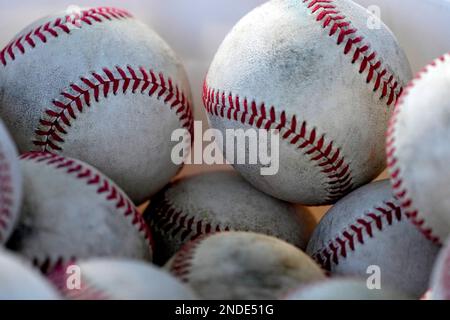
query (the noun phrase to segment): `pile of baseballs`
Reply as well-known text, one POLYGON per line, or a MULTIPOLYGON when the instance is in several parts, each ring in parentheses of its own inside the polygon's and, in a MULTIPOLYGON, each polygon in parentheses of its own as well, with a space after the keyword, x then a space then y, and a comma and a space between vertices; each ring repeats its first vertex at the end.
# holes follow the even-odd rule
MULTIPOLYGON (((228 129, 269 131, 279 137, 279 170, 273 175, 260 174, 266 163, 234 165, 235 170, 209 170, 193 175, 178 175, 183 165, 173 161, 172 153, 178 142, 171 139, 173 131, 184 128, 186 149, 193 141, 193 109, 190 86, 184 68, 172 49, 155 32, 124 10, 110 7, 71 9, 38 20, 21 31, 0 53, 0 246, 0 299, 323 299, 419 299, 429 292, 432 299, 450 299, 450 243, 442 249, 450 235, 450 145, 450 54, 435 60, 413 79, 408 60, 392 32, 382 22, 377 29, 367 24, 373 14, 349 0, 271 0, 243 17, 223 41, 206 75, 202 95, 210 126, 225 135, 228 129), (318 223, 306 206, 333 205, 318 223), (391 179, 372 182, 388 166, 391 179)), ((232 161, 235 151, 222 146, 224 157, 232 161)), ((247 159, 252 147, 240 150, 247 159)))

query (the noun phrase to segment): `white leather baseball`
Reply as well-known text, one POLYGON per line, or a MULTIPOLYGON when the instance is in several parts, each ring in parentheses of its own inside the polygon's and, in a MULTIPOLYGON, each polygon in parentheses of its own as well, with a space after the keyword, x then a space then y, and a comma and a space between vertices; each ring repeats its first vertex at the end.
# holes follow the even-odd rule
POLYGON ((21 156, 21 166, 24 178, 24 200, 19 224, 8 243, 8 247, 26 257, 45 272, 49 272, 55 267, 75 260, 96 257, 119 257, 151 260, 151 235, 140 214, 129 198, 111 181, 91 166, 77 160, 47 153, 31 152, 21 156))
POLYGON ((297 210, 293 205, 271 197, 255 189, 236 173, 232 171, 217 171, 200 174, 175 181, 154 197, 144 214, 144 218, 152 230, 155 238, 155 261, 163 264, 178 251, 183 244, 201 235, 212 232, 229 230, 240 231, 250 231, 274 236, 284 240, 302 249, 306 247, 310 231, 314 226, 314 218, 307 210, 297 210))
POLYGON ((434 266, 431 279, 431 288, 429 297, 433 300, 450 300, 450 240, 439 254, 434 266))
POLYGON ((171 149, 177 142, 170 141, 173 130, 180 128, 190 129, 192 125, 189 84, 181 63, 166 43, 152 30, 134 18, 126 11, 114 8, 99 7, 72 12, 67 11, 45 17, 25 28, 0 52, 0 115, 10 130, 21 152, 33 151, 47 151, 62 154, 79 159, 94 166, 112 179, 137 203, 141 203, 168 183, 181 167, 171 162, 171 149))
POLYGON ((221 299, 230 300, 253 299, 276 299, 302 284, 323 280, 325 276, 319 266, 299 249, 279 239, 265 235, 247 232, 221 232, 213 235, 200 237, 184 246, 165 266, 175 275, 185 281, 202 299, 221 299))
POLYGON ((0 300, 52 300, 59 299, 59 295, 51 285, 39 272, 35 270, 19 257, 5 250, 0 250, 0 300))
POLYGON ((425 67, 408 86, 398 104, 388 132, 387 149, 389 170, 394 191, 407 215, 428 239, 436 243, 444 243, 450 234, 450 196, 449 189, 450 173, 448 169, 450 158, 450 149, 448 143, 450 136, 450 101, 448 97, 450 86, 450 54, 446 54, 425 67))
POLYGON ((382 171, 386 164, 384 151, 385 133, 390 114, 403 86, 412 77, 407 59, 392 33, 382 23, 378 29, 369 29, 369 20, 374 18, 368 11, 348 0, 272 0, 251 12, 237 24, 223 42, 212 63, 205 81, 203 98, 211 126, 221 130, 243 128, 280 129, 280 168, 278 174, 271 176, 260 176, 261 165, 235 165, 236 169, 250 182, 259 189, 280 199, 310 205, 333 203, 351 190, 372 180, 382 171))
POLYGON ((186 286, 177 279, 167 272, 148 263, 132 260, 106 259, 92 259, 78 262, 74 265, 80 276, 80 288, 70 288, 66 285, 71 282, 69 278, 72 274, 66 272, 72 265, 66 266, 50 274, 49 277, 65 298, 73 300, 190 300, 195 299, 195 295, 190 288, 186 286))
POLYGON ((20 214, 20 209, 22 198, 22 176, 20 169, 19 161, 16 147, 9 133, 1 120, 0 121, 0 245, 5 243, 7 241, 16 225, 20 214))
POLYGON ((428 284, 435 257, 439 251, 439 247, 424 238, 421 234, 410 222, 394 197, 388 180, 371 183, 358 189, 341 200, 327 212, 314 232, 308 245, 307 253, 333 275, 357 276, 366 278, 371 274, 367 273, 370 266, 380 267, 382 288, 391 287, 417 299, 428 289, 428 284))
POLYGON ((336 278, 334 279, 329 279, 311 284, 302 286, 290 293, 285 298, 285 300, 405 300, 409 298, 405 295, 393 290, 384 288, 380 289, 369 289, 366 282, 362 279, 350 278, 336 278))

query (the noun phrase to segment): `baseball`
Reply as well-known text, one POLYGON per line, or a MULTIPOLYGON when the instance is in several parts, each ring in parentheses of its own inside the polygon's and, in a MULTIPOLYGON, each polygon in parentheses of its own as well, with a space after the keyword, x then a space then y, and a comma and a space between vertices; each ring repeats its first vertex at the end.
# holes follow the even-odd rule
POLYGON ((370 290, 364 280, 349 278, 335 278, 303 286, 288 294, 285 298, 287 300, 406 300, 409 298, 402 293, 398 293, 390 289, 370 290))
POLYGON ((348 0, 315 1, 273 0, 252 11, 236 25, 221 45, 211 65, 204 84, 203 100, 211 126, 222 131, 231 128, 249 129, 254 128, 280 130, 279 170, 277 174, 269 176, 260 175, 261 165, 235 165, 236 169, 254 186, 271 195, 287 201, 311 205, 333 203, 353 189, 371 181, 384 169, 386 163, 384 149, 385 133, 389 117, 405 83, 411 78, 409 63, 393 34, 382 23, 380 29, 369 29, 367 22, 372 16, 368 11, 348 0))
POLYGON ((212 235, 201 237, 187 244, 164 266, 185 282, 202 298, 207 299, 235 300, 248 299, 276 299, 300 285, 324 279, 325 275, 317 264, 299 249, 277 238, 259 234, 246 232, 222 232, 212 235))
POLYGON ((22 198, 22 175, 20 171, 20 167, 16 147, 9 133, 1 120, 0 121, 0 245, 6 243, 16 225, 19 217, 22 198))
POLYGON ((1 248, 0 253, 0 300, 52 300, 59 299, 59 296, 55 289, 50 285, 42 275, 31 267, 26 265, 26 262, 22 261, 21 258, 17 257, 13 254, 1 248))
POLYGON ((381 287, 393 287, 409 296, 419 298, 428 288, 428 284, 435 257, 439 251, 439 247, 424 238, 418 230, 410 222, 393 194, 388 180, 371 183, 358 189, 341 200, 326 213, 315 230, 308 245, 307 253, 333 275, 359 276, 367 279, 369 267, 375 266, 379 269, 381 276, 381 287))
POLYGON ((300 248, 305 249, 309 236, 309 231, 313 226, 313 217, 307 210, 297 210, 293 205, 273 198, 255 189, 236 173, 232 171, 217 171, 197 175, 178 180, 167 187, 153 198, 144 214, 144 218, 153 231, 156 246, 155 253, 155 262, 158 256, 163 264, 180 249, 181 245, 204 234, 219 231, 252 231, 278 237, 300 248))
MULTIPOLYGON (((78 262, 75 266, 79 268, 80 282, 76 288, 70 288, 66 285, 71 282, 70 275, 66 271, 67 268, 60 268, 51 273, 49 277, 65 298, 76 300, 190 300, 195 299, 195 294, 186 286, 167 272, 145 262, 130 260, 104 259, 94 259, 78 262)), ((71 284, 78 284, 74 282, 71 284)))
MULTIPOLYGON (((0 6, 0 299, 53 300, 158 300, 149 308, 106 308, 114 313, 120 309, 129 318, 134 310, 155 318, 208 318, 221 317, 285 318, 284 314, 306 315, 302 300, 450 300, 450 0, 251 0, 135 1, 121 2, 122 8, 84 1, 85 7, 52 1, 4 1, 0 6)), ((337 316, 336 307, 312 306, 315 314, 337 316)), ((378 310, 368 307, 362 312, 350 307, 342 313, 363 317, 378 310)), ((25 309, 37 315, 36 308, 12 308, 13 316, 25 309)), ((47 313, 66 315, 50 308, 47 313)))
POLYGON ((450 150, 447 146, 450 136, 450 126, 448 120, 450 113, 450 102, 448 98, 448 91, 450 79, 450 53, 436 60, 426 67, 410 84, 399 102, 389 128, 387 143, 388 164, 392 183, 395 193, 407 215, 428 239, 436 243, 442 244, 450 234, 450 199, 448 195, 450 176, 448 165, 450 158, 450 150))
POLYGON ((39 20, 24 29, 0 53, 0 115, 10 130, 21 152, 34 151, 45 151, 61 154, 79 159, 94 166, 113 180, 137 203, 141 203, 168 183, 181 167, 171 162, 171 151, 176 142, 171 142, 171 133, 178 128, 190 129, 192 124, 190 87, 182 65, 168 45, 152 30, 123 10, 112 8, 101 7, 62 12, 39 20))
POLYGON ((26 257, 44 272, 49 272, 57 266, 80 259, 106 256, 151 260, 151 236, 140 214, 130 200, 114 183, 92 167, 80 161, 53 154, 32 151, 21 156, 20 162, 24 178, 24 199, 19 224, 8 243, 8 247, 26 257))
POLYGON ((432 300, 450 300, 450 242, 447 242, 447 245, 442 249, 440 253, 433 269, 431 280, 431 285, 430 296, 432 300))

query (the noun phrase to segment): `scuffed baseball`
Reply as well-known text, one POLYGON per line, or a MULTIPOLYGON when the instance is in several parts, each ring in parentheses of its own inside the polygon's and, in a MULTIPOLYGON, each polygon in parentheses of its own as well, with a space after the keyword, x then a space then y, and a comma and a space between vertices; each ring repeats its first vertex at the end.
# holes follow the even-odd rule
POLYGON ((52 300, 59 299, 59 295, 49 282, 37 271, 35 270, 20 258, 5 250, 1 249, 0 252, 0 300, 52 300))
POLYGON ((254 186, 271 195, 287 201, 311 205, 333 203, 352 190, 374 179, 385 167, 384 139, 389 117, 402 88, 412 76, 408 60, 390 30, 382 22, 379 29, 370 29, 367 22, 374 17, 367 10, 348 0, 336 0, 324 1, 272 0, 252 11, 233 28, 220 47, 211 65, 205 81, 203 98, 211 126, 225 133, 225 129, 278 129, 280 133, 280 166, 278 174, 265 176, 260 174, 261 165, 235 164, 235 168, 254 186))
POLYGON ((388 132, 387 145, 388 162, 389 170, 394 191, 407 215, 428 239, 436 243, 444 243, 450 234, 450 198, 449 194, 450 186, 450 173, 448 169, 450 158, 450 149, 448 143, 450 136, 450 101, 448 97, 450 86, 450 54, 446 54, 423 69, 409 85, 398 104, 388 132))
POLYGON ((22 176, 20 169, 19 161, 16 147, 9 133, 1 120, 0 121, 0 245, 6 243, 16 225, 19 218, 22 198, 22 176))
POLYGON ((75 260, 96 257, 119 257, 151 260, 151 235, 140 214, 127 196, 110 180, 94 168, 78 160, 47 153, 31 152, 21 156, 20 162, 24 178, 24 201, 19 224, 8 243, 8 247, 24 256, 45 272, 49 272, 57 266, 75 260))
POLYGON ((69 265, 50 274, 49 277, 64 297, 74 300, 190 300, 195 299, 195 295, 192 290, 171 275, 165 271, 145 262, 130 260, 106 259, 91 259, 93 260, 80 261, 73 265, 69 265), (72 279, 74 274, 80 276, 79 283, 72 279), (68 284, 79 286, 69 287, 68 284))
POLYGON ((432 274, 430 288, 431 286, 429 297, 433 300, 450 300, 450 241, 448 241, 446 246, 441 250, 434 266, 432 274))
POLYGON ((297 210, 293 205, 273 198, 259 191, 246 182, 243 178, 233 171, 214 171, 180 179, 169 185, 152 199, 150 205, 144 213, 144 218, 153 231, 156 246, 155 253, 155 260, 164 263, 179 250, 182 245, 197 237, 210 232, 231 230, 240 231, 251 231, 278 237, 302 249, 305 248, 314 222, 312 215, 306 210, 297 210))
POLYGON ((182 128, 191 129, 192 123, 190 87, 182 64, 170 47, 151 29, 136 19, 124 10, 106 7, 72 9, 50 15, 33 23, 21 31, 0 53, 0 115, 12 133, 21 153, 29 151, 46 151, 61 154, 79 159, 94 166, 112 179, 137 203, 141 203, 166 185, 181 167, 171 161, 171 149, 179 142, 171 142, 171 134, 176 129, 182 128))
POLYGON ((344 278, 335 278, 303 286, 285 296, 285 300, 406 300, 410 298, 403 294, 390 289, 369 289, 365 281, 360 279, 344 278))
POLYGON ((428 288, 428 284, 434 260, 440 248, 426 239, 421 234, 408 219, 394 196, 388 180, 383 180, 369 184, 355 191, 341 200, 327 212, 314 232, 308 245, 307 253, 333 275, 357 276, 367 278, 373 274, 372 266, 379 267, 382 288, 387 287, 392 287, 414 298, 420 297, 428 288))
POLYGON ((229 300, 252 299, 275 299, 280 297, 300 285, 324 279, 324 274, 318 265, 299 249, 279 239, 265 235, 247 232, 222 232, 212 235, 201 237, 187 244, 167 263, 165 267, 185 282, 203 299, 224 299, 229 300))

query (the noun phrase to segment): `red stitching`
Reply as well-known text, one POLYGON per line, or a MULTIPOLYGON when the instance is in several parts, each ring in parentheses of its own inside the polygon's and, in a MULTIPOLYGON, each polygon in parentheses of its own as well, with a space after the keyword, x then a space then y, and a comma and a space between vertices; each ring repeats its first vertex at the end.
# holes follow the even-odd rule
MULTIPOLYGON (((96 185, 98 194, 103 196, 107 201, 111 201, 115 203, 116 209, 120 210, 124 216, 132 215, 133 218, 131 222, 145 238, 151 249, 154 249, 152 236, 140 213, 131 201, 114 185, 106 178, 102 177, 99 173, 85 167, 77 161, 68 159, 58 155, 46 152, 29 152, 20 156, 20 159, 42 163, 64 171, 78 179, 84 180, 89 185, 96 185)), ((63 264, 63 259, 61 258, 56 261, 52 261, 48 258, 43 261, 35 257, 34 264, 40 267, 45 272, 51 270, 56 266, 63 264)), ((72 256, 71 261, 76 259, 72 256)))
POLYGON ((69 276, 66 272, 67 268, 75 263, 74 259, 72 262, 62 264, 62 263, 53 269, 47 276, 47 277, 56 288, 62 295, 64 297, 70 300, 109 300, 111 297, 105 291, 98 288, 88 281, 86 281, 87 277, 82 275, 80 281, 80 289, 69 289, 67 285, 67 280, 69 276))
POLYGON ((178 236, 181 240, 183 242, 194 240, 201 236, 217 232, 228 231, 232 230, 229 226, 225 226, 218 224, 213 225, 209 222, 207 222, 194 216, 189 215, 189 213, 184 213, 180 210, 176 208, 166 199, 164 195, 167 189, 171 187, 171 184, 162 191, 157 194, 152 200, 148 208, 144 214, 144 218, 151 227, 153 232, 159 232, 165 237, 169 236, 173 238, 178 236))
POLYGON ((326 175, 328 180, 326 189, 328 193, 327 202, 334 202, 352 190, 353 186, 353 180, 349 164, 345 160, 341 152, 340 148, 335 147, 333 141, 327 143, 325 140, 325 135, 320 135, 315 128, 309 129, 306 121, 300 122, 295 115, 289 119, 284 110, 278 115, 274 106, 267 108, 264 103, 258 104, 254 100, 250 102, 247 98, 241 99, 239 96, 209 88, 205 80, 203 91, 203 101, 206 111, 210 114, 216 116, 266 129, 275 129, 280 130, 282 138, 299 149, 320 167, 322 173, 326 175))
POLYGON ((395 196, 398 198, 406 215, 411 221, 424 235, 429 240, 438 245, 442 245, 441 241, 437 235, 435 235, 431 227, 425 226, 425 220, 422 213, 420 213, 418 209, 416 209, 413 203, 413 199, 409 196, 409 192, 404 184, 400 168, 396 154, 395 137, 396 126, 399 114, 407 96, 409 96, 411 90, 415 87, 416 81, 420 80, 431 69, 436 67, 439 60, 443 62, 450 57, 449 53, 437 59, 421 70, 405 89, 405 92, 397 102, 395 109, 389 123, 387 134, 386 153, 387 151, 387 163, 395 196))
POLYGON ((12 209, 14 201, 14 187, 12 182, 11 171, 10 165, 6 156, 0 151, 0 244, 6 240, 6 229, 10 226, 13 215, 12 209))
POLYGON ((348 226, 340 235, 338 235, 333 239, 324 247, 317 250, 311 256, 325 269, 330 271, 332 264, 338 265, 341 258, 346 258, 349 251, 356 251, 355 247, 358 243, 363 245, 365 241, 365 236, 370 238, 374 237, 373 231, 376 230, 382 231, 385 227, 392 225, 394 222, 402 220, 402 213, 400 207, 395 204, 393 200, 384 202, 382 206, 378 206, 372 209, 372 211, 359 218, 353 223, 348 226))
POLYGON ((189 242, 182 247, 175 255, 170 266, 170 272, 184 282, 189 282, 189 275, 191 271, 192 263, 196 250, 203 240, 209 236, 207 235, 202 235, 194 240, 189 242))
POLYGON ((56 38, 63 34, 70 34, 72 28, 81 28, 83 24, 87 25, 91 25, 114 19, 118 20, 123 19, 132 18, 131 14, 124 10, 110 7, 100 7, 83 10, 78 14, 78 13, 67 15, 62 18, 58 18, 53 21, 48 22, 33 29, 23 35, 12 40, 0 53, 0 61, 3 66, 7 66, 9 60, 14 61, 19 53, 22 55, 31 49, 36 47, 37 43, 47 43, 49 38, 56 38))
POLYGON ((387 69, 382 67, 382 62, 377 56, 377 51, 370 51, 370 44, 363 44, 364 38, 357 34, 358 30, 354 28, 351 22, 346 20, 346 16, 341 13, 335 4, 335 0, 303 0, 303 2, 311 12, 311 14, 316 16, 316 21, 321 22, 324 29, 329 27, 329 37, 337 35, 337 46, 344 44, 344 55, 348 55, 353 50, 352 64, 362 57, 359 70, 359 73, 367 72, 366 82, 369 83, 375 79, 373 89, 374 93, 381 89, 381 94, 380 99, 387 98, 387 107, 395 103, 401 94, 403 89, 393 75, 387 69))
POLYGON ((117 95, 119 93, 125 94, 129 91, 134 94, 138 91, 142 94, 148 92, 149 97, 156 96, 157 100, 161 100, 175 112, 179 119, 182 126, 187 129, 192 135, 193 127, 193 118, 190 103, 184 93, 180 90, 178 86, 173 84, 171 78, 167 78, 161 73, 156 73, 143 67, 135 68, 128 66, 124 68, 117 66, 113 69, 103 68, 102 72, 93 72, 90 77, 80 77, 80 83, 72 83, 69 89, 61 93, 60 97, 52 102, 53 106, 45 111, 39 122, 40 126, 35 132, 35 137, 32 143, 42 151, 61 151, 64 140, 63 136, 67 134, 67 128, 71 126, 71 122, 77 119, 76 113, 81 113, 95 101, 98 102, 101 97, 106 98, 111 94, 117 95))
MULTIPOLYGON (((62 267, 66 262, 65 258, 63 257, 52 258, 48 257, 34 257, 32 261, 33 266, 39 268, 42 273, 47 275, 49 274, 54 270, 56 270, 62 267)), ((75 257, 70 257, 72 258, 67 259, 67 261, 71 261, 73 262, 76 260, 75 257)))

